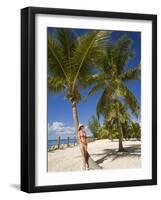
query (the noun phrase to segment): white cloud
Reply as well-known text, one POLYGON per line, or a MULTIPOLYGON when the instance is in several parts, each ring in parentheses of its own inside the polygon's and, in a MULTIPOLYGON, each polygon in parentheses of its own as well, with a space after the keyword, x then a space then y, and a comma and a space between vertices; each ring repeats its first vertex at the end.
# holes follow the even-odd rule
POLYGON ((68 126, 61 122, 58 122, 57 121, 53 122, 50 126, 50 124, 48 124, 48 133, 63 134, 74 134, 75 130, 76 129, 72 126, 68 126))
MULTIPOLYGON (((75 127, 73 126, 69 126, 61 122, 55 121, 55 122, 50 123, 52 124, 48 124, 48 134, 52 135, 55 134, 53 135, 58 134, 58 135, 65 134, 74 134, 75 132, 75 127)), ((85 130, 87 134, 87 135, 91 136, 92 135, 89 129, 88 130, 88 126, 85 126, 85 130)))

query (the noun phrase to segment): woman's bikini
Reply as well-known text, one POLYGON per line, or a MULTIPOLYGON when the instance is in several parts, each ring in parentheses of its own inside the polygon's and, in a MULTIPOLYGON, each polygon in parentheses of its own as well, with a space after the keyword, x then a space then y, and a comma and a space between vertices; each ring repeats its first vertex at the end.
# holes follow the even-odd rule
POLYGON ((87 145, 86 138, 86 134, 83 130, 82 133, 80 135, 80 140, 82 144, 87 145), (83 138, 83 142, 82 140, 83 138))

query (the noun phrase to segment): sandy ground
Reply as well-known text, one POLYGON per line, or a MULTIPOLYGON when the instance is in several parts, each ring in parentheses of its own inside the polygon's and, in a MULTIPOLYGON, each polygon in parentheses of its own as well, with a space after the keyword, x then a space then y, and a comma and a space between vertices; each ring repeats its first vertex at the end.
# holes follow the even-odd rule
MULTIPOLYGON (((88 151, 90 155, 93 159, 95 161, 104 169, 116 169, 137 168, 141 167, 141 142, 139 141, 124 141, 123 144, 127 152, 123 153, 118 152, 118 142, 116 141, 111 142, 110 140, 106 139, 102 140, 99 140, 92 142, 88 144, 88 151)), ((50 152, 48 152, 48 172, 57 171, 78 171, 82 170, 82 159, 80 151, 79 146, 75 146, 73 147, 69 147, 64 149, 54 150, 50 152)))

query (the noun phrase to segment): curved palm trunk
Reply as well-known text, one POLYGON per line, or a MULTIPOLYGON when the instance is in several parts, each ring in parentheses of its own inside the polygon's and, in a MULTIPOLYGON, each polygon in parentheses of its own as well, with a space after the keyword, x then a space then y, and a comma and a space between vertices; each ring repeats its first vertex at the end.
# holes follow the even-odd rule
MULTIPOLYGON (((78 131, 79 122, 78 117, 77 106, 76 102, 72 102, 72 107, 73 117, 74 121, 75 129, 77 136, 78 136, 78 131)), ((89 168, 92 169, 101 169, 101 168, 90 156, 88 152, 88 160, 89 168)), ((78 142, 80 148, 80 142, 79 137, 78 137, 78 142)), ((81 147, 80 149, 82 156, 84 156, 81 150, 81 147)))
POLYGON ((117 114, 117 124, 119 135, 119 147, 118 151, 120 152, 124 152, 125 150, 123 147, 123 142, 122 144, 123 137, 123 133, 122 126, 119 119, 119 104, 116 104, 117 114))
POLYGON ((125 151, 123 147, 123 143, 122 142, 123 138, 123 134, 122 127, 118 118, 118 122, 116 123, 118 123, 119 137, 119 150, 117 151, 121 152, 125 151))

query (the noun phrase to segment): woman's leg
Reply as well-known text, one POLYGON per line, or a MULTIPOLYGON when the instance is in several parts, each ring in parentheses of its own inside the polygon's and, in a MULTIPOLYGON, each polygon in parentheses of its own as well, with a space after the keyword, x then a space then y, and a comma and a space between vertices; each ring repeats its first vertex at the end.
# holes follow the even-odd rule
POLYGON ((81 148, 81 149, 83 160, 83 169, 86 169, 86 158, 84 145, 82 143, 81 148))
POLYGON ((88 158, 87 145, 85 145, 85 153, 86 165, 87 169, 89 169, 88 158))

